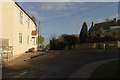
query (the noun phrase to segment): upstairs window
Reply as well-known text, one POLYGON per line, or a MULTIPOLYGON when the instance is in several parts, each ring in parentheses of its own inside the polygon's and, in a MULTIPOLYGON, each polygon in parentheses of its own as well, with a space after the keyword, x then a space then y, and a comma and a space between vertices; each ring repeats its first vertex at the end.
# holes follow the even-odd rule
POLYGON ((21 10, 20 13, 20 23, 23 24, 23 14, 21 10))

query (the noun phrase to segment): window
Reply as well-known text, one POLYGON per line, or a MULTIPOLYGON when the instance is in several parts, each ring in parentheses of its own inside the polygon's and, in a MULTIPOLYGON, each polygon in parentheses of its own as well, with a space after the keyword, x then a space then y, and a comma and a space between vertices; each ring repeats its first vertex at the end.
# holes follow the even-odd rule
POLYGON ((22 43, 22 33, 19 33, 19 43, 22 43))
POLYGON ((32 37, 32 44, 35 45, 35 37, 32 37))
POLYGON ((27 42, 29 45, 29 35, 27 38, 27 42))
POLYGON ((36 37, 36 44, 38 44, 38 37, 36 37))
POLYGON ((23 14, 20 10, 20 23, 23 24, 23 14))
POLYGON ((30 25, 30 19, 28 19, 28 29, 30 25))

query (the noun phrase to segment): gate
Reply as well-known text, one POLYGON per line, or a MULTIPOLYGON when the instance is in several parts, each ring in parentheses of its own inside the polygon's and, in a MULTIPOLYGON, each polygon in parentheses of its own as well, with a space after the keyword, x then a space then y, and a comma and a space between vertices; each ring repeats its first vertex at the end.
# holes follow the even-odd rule
POLYGON ((2 62, 6 62, 7 60, 7 62, 13 59, 13 46, 10 46, 3 48, 1 56, 2 56, 2 62))
POLYGON ((0 38, 0 58, 2 62, 4 62, 9 61, 13 59, 13 46, 9 46, 9 39, 0 38))

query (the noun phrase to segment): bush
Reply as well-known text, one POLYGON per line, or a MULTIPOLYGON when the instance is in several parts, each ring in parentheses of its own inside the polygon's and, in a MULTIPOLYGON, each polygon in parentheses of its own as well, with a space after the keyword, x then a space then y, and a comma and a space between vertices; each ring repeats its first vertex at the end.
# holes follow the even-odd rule
POLYGON ((50 49, 53 50, 62 50, 66 48, 64 47, 68 47, 68 49, 76 48, 75 47, 75 46, 78 42, 79 38, 75 35, 61 34, 63 35, 59 36, 59 38, 52 37, 52 39, 50 41, 50 49))
POLYGON ((66 44, 62 39, 58 38, 60 39, 56 39, 54 36, 50 41, 50 50, 63 50, 66 46, 66 44))

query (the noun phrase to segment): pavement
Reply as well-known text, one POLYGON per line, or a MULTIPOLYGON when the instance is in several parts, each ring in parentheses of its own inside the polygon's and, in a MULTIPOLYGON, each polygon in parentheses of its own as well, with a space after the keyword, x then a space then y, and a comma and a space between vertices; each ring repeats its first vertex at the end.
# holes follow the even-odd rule
POLYGON ((40 52, 35 51, 37 52, 33 52, 25 53, 21 54, 20 56, 8 62, 6 62, 5 61, 4 66, 16 65, 14 64, 22 63, 23 62, 34 58, 44 54, 46 52, 42 52, 38 51, 40 52))

